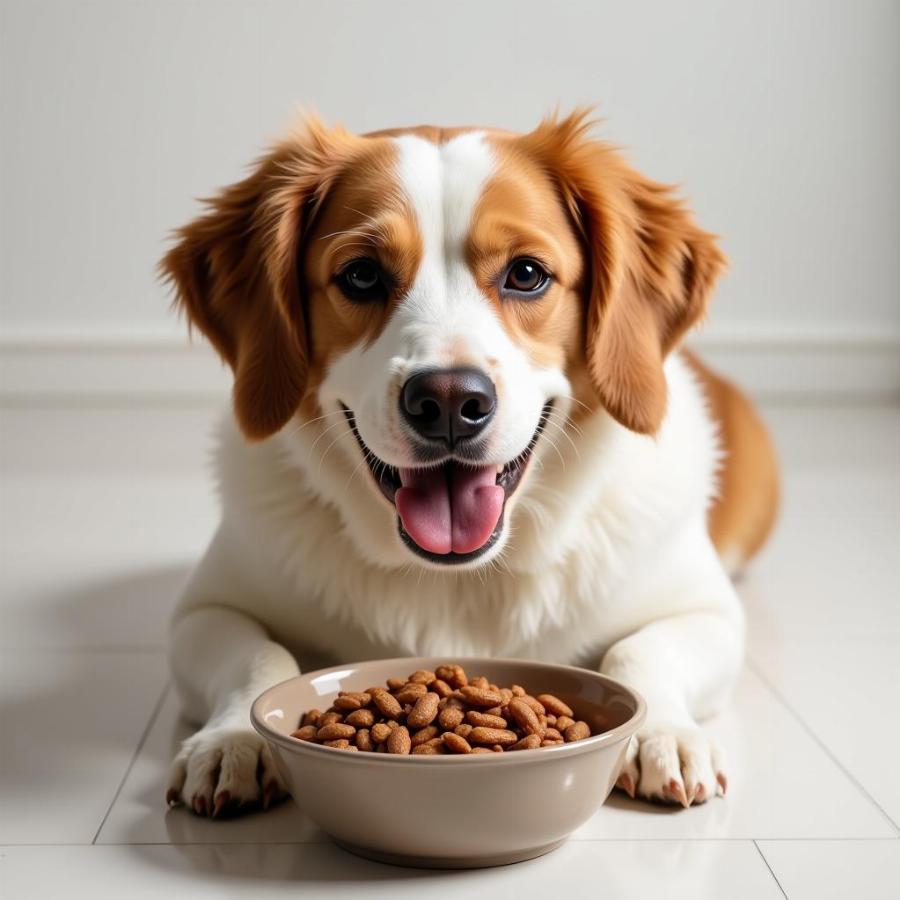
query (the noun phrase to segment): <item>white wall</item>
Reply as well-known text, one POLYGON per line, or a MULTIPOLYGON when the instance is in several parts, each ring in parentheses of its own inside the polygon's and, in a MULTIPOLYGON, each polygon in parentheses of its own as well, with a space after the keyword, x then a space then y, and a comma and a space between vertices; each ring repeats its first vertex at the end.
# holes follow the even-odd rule
POLYGON ((178 0, 0 0, 0 322, 6 351, 69 342, 166 341, 183 333, 152 273, 168 229, 186 220, 196 209, 192 199, 240 176, 244 165, 304 106, 359 130, 425 121, 529 127, 554 106, 596 102, 607 121, 602 133, 629 147, 633 158, 649 175, 683 184, 703 225, 723 235, 733 267, 716 300, 708 333, 725 348, 767 344, 851 353, 858 362, 875 346, 888 369, 876 377, 900 378, 890 359, 900 346, 900 3, 894 0, 760 0, 746 3, 499 0, 314 2, 178 0))

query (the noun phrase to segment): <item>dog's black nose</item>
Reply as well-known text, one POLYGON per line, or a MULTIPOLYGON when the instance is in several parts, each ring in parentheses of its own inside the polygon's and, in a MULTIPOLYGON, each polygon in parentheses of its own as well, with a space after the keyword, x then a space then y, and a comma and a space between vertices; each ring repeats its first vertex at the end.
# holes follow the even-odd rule
POLYGON ((444 440, 451 449, 460 439, 474 436, 486 426, 493 416, 496 406, 496 393, 491 379, 479 369, 467 367, 422 372, 409 378, 401 391, 400 406, 405 420, 423 437, 433 440, 444 440))

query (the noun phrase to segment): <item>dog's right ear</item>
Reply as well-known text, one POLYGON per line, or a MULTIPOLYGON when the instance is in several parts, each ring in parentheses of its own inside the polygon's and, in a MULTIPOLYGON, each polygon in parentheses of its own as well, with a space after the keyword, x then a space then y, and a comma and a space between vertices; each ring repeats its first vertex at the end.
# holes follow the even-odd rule
POLYGON ((207 202, 208 212, 176 232, 176 244, 160 262, 161 275, 175 286, 175 304, 210 341, 234 374, 233 400, 236 419, 244 435, 251 440, 265 439, 283 427, 297 410, 305 392, 309 355, 305 305, 301 290, 298 256, 303 233, 339 171, 341 146, 350 136, 341 131, 328 131, 316 121, 311 121, 264 157, 249 177, 227 188, 207 202))

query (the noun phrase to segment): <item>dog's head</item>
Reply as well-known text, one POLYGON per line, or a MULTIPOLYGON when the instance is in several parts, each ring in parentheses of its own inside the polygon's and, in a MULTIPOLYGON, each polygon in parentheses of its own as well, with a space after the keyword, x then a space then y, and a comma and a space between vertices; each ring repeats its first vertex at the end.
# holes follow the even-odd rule
POLYGON ((342 512, 345 525, 365 554, 382 562, 426 561, 426 565, 480 566, 495 557, 508 539, 510 512, 535 456, 567 434, 571 422, 602 409, 631 431, 653 435, 663 420, 667 400, 663 358, 701 314, 723 259, 711 236, 700 230, 670 189, 639 176, 609 145, 590 138, 583 114, 546 121, 526 136, 488 130, 420 128, 357 136, 311 122, 272 150, 249 177, 211 201, 208 213, 183 229, 161 266, 176 285, 178 302, 233 369, 236 420, 249 440, 279 436, 292 442, 313 486, 342 512), (366 476, 347 489, 359 468, 366 476))

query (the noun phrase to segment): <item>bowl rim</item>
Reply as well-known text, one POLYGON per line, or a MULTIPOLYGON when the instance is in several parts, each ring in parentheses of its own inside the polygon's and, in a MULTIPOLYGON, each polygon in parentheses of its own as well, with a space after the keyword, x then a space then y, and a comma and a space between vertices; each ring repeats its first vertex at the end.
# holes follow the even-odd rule
POLYGON ((466 760, 465 765, 489 765, 517 763, 536 763, 543 759, 560 758, 594 751, 630 738, 643 724, 647 711, 646 702, 638 691, 616 679, 587 668, 512 657, 452 656, 452 662, 463 664, 516 664, 569 673, 578 677, 601 682, 630 696, 634 700, 635 711, 625 722, 608 731, 575 742, 542 748, 541 755, 526 752, 481 754, 454 754, 432 755, 424 754, 350 753, 343 750, 296 739, 275 730, 262 718, 261 709, 271 693, 292 682, 315 678, 373 663, 422 666, 418 663, 447 664, 448 655, 363 660, 315 670, 297 675, 269 687, 254 700, 250 712, 251 724, 262 737, 294 753, 320 755, 350 764, 419 765, 454 765, 466 760))

